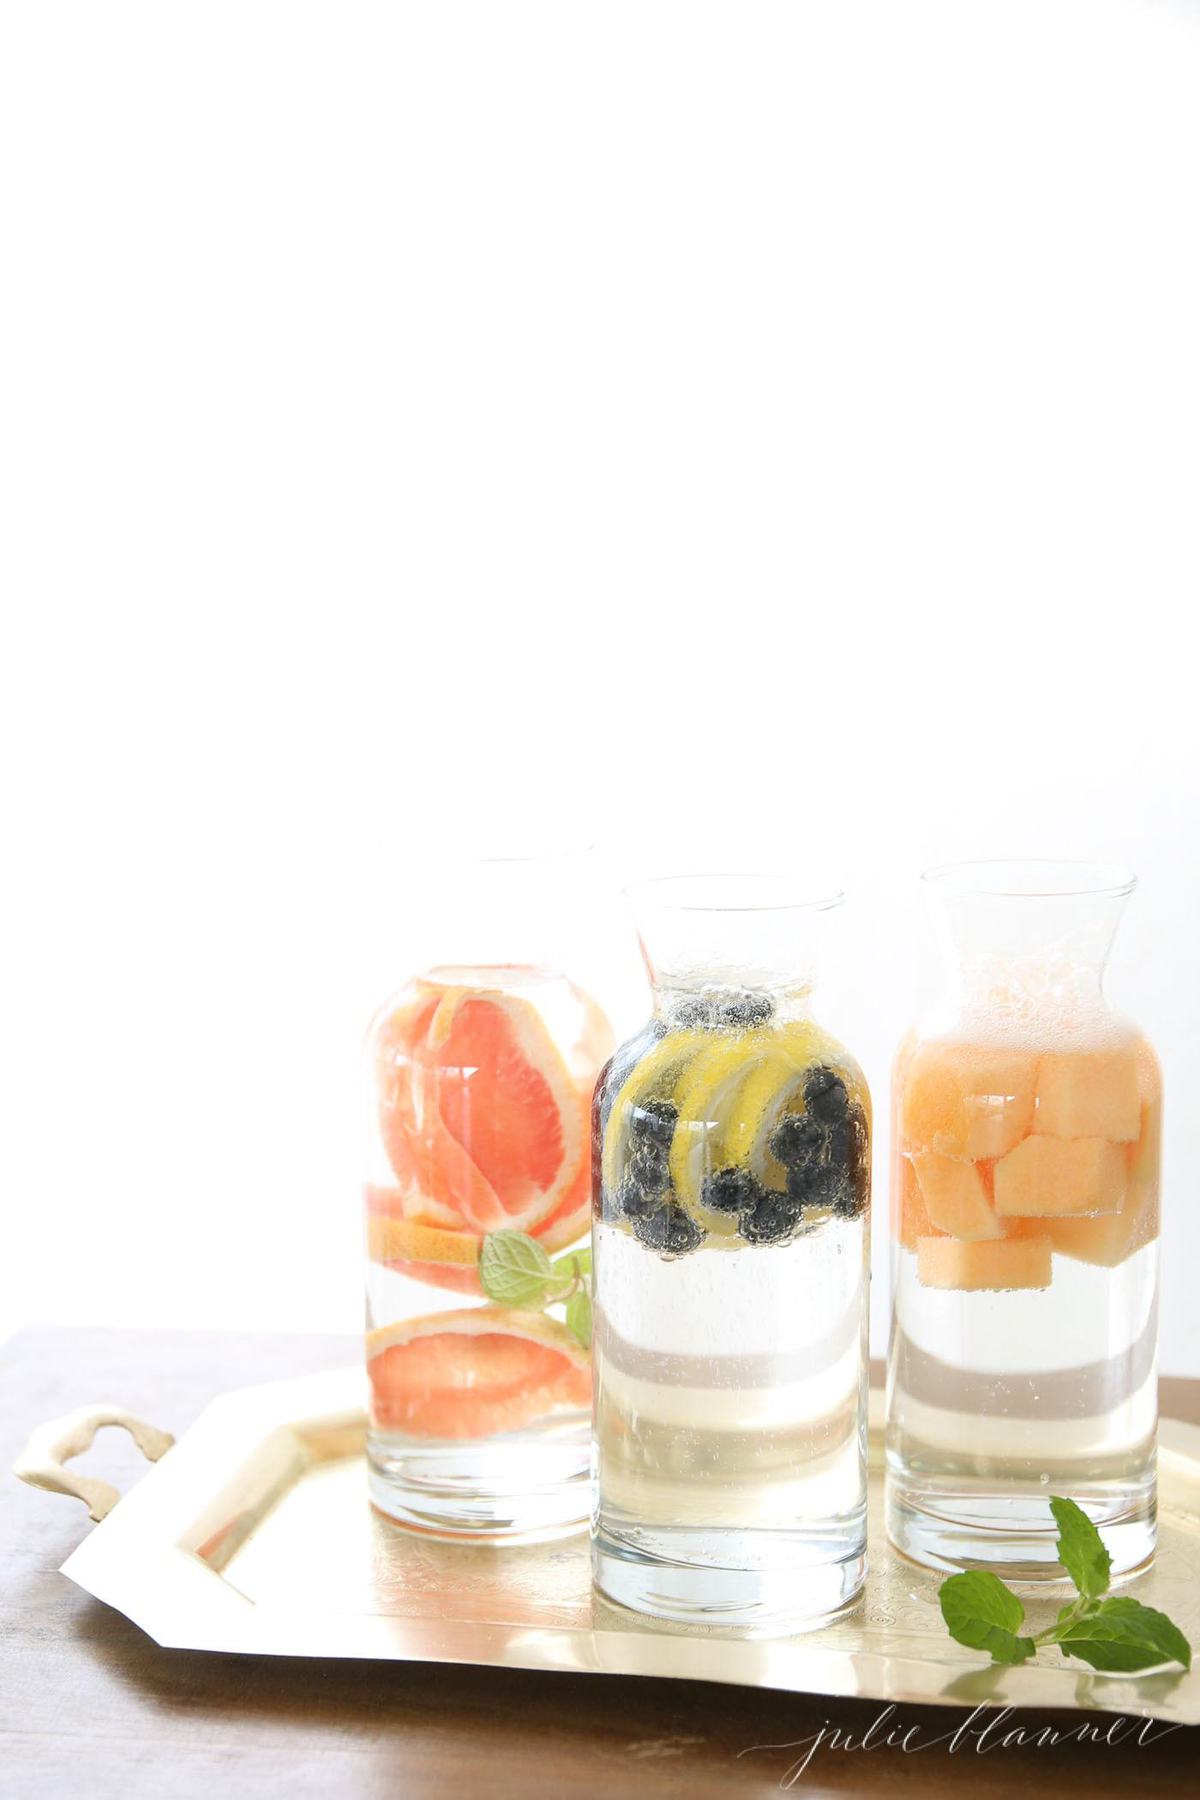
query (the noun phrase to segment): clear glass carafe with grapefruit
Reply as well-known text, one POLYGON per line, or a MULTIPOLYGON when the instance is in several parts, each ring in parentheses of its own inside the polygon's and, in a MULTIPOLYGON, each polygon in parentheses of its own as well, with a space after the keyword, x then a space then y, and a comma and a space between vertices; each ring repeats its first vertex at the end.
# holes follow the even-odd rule
POLYGON ((653 1017, 613 1056, 595 1098, 594 1334, 597 1497, 592 1549, 596 1583, 607 1596, 638 1611, 676 1620, 782 1634, 821 1623, 853 1602, 864 1580, 866 1516, 866 1310, 870 1172, 870 1100, 860 1068, 812 1014, 813 971, 822 924, 838 896, 812 898, 808 886, 786 877, 730 875, 640 883, 630 894, 654 994, 653 1017))
POLYGON ((988 1567, 1025 1579, 1060 1577, 1049 1495, 1073 1498, 1103 1530, 1117 1575, 1141 1567, 1154 1551, 1157 1267, 1162 1086, 1157 1058, 1140 1030, 1109 1007, 1102 991, 1102 969, 1134 878, 1121 869, 1079 863, 964 864, 932 872, 925 880, 950 976, 941 1000, 898 1052, 893 1079, 891 1206, 893 1312, 888 1381, 887 1514, 890 1538, 907 1556, 938 1568, 988 1567))
MULTIPOLYGON (((444 921, 443 936, 465 948, 472 960, 431 964, 380 1008, 368 1034, 365 1063, 366 1113, 367 1362, 370 1381, 369 1482, 374 1504, 403 1524, 442 1535, 529 1538, 577 1527, 587 1516, 591 1383, 589 1333, 552 1301, 559 1288, 522 1282, 522 1255, 549 1269, 587 1240, 590 1221, 590 1101, 596 1077, 613 1041, 601 1006, 557 965, 552 944, 569 921, 582 875, 575 859, 538 859, 481 864, 470 877, 471 920, 444 921), (484 1245, 518 1246, 507 1284, 488 1281, 484 1245)), ((578 1288, 588 1261, 582 1249, 565 1258, 562 1294, 578 1288)))

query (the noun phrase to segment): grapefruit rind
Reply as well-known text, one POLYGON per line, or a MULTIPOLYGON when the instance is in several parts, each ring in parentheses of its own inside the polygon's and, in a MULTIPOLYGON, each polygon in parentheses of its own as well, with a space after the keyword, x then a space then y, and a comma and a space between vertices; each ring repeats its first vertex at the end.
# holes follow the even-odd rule
POLYGON ((589 1095, 582 1093, 535 1007, 523 998, 490 990, 448 988, 432 1016, 426 1040, 414 1059, 434 1094, 428 1127, 432 1136, 431 1174, 435 1197, 456 1207, 465 1226, 479 1232, 507 1228, 530 1231, 555 1212, 576 1179, 587 1148, 586 1114, 589 1095), (467 1082, 449 1083, 439 1061, 470 1011, 475 1024, 485 1008, 503 1017, 509 1036, 476 1061, 473 1072, 498 1079, 502 1069, 526 1088, 526 1106, 477 1105, 467 1082), (501 1152, 517 1152, 528 1160, 534 1147, 542 1158, 541 1168, 501 1166, 501 1152), (549 1122, 550 1141, 534 1133, 528 1108, 536 1102, 549 1122), (551 1179, 542 1182, 538 1174, 549 1173, 547 1151, 557 1154, 551 1179), (507 1128, 507 1137, 495 1128, 501 1120, 507 1128))
MULTIPOLYGON (((397 1190, 368 1186, 366 1193, 366 1240, 368 1257, 374 1262, 429 1285, 472 1294, 483 1294, 477 1270, 484 1235, 430 1224, 405 1212, 405 1197, 397 1190)), ((547 1220, 532 1234, 550 1256, 577 1244, 588 1235, 591 1219, 590 1193, 568 1195, 559 1213, 547 1220)))
POLYGON ((540 1313, 488 1305, 408 1319, 367 1334, 366 1345, 375 1426, 426 1439, 457 1440, 493 1436, 527 1427, 565 1407, 582 1410, 591 1402, 590 1354, 563 1323, 540 1313))

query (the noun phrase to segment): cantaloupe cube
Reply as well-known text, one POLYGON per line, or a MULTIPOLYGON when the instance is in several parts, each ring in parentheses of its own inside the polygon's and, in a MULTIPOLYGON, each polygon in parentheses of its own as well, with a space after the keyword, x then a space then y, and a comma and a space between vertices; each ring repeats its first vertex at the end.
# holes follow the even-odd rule
POLYGON ((921 1237, 917 1244, 917 1271, 919 1283, 928 1287, 965 1291, 1031 1289, 1046 1289, 1051 1283, 1051 1245, 1048 1236, 1023 1238, 1006 1238, 994 1241, 963 1242, 951 1237, 921 1237))
POLYGON ((893 1234, 904 1249, 915 1250, 917 1239, 923 1235, 937 1236, 941 1234, 930 1218, 911 1159, 897 1153, 894 1157, 893 1176, 891 1188, 891 1222, 893 1234))
POLYGON ((994 1172, 994 1205, 999 1216, 1043 1217, 1109 1214, 1119 1211, 1125 1196, 1128 1170, 1126 1149, 1103 1138, 1060 1139, 1056 1137, 1030 1136, 996 1164, 994 1172))
POLYGON ((963 1241, 997 1239, 1004 1233, 990 1202, 983 1175, 975 1164, 946 1157, 935 1151, 919 1151, 913 1158, 913 1165, 929 1217, 943 1231, 963 1241))
POLYGON ((1047 1219, 1041 1222, 1057 1253, 1095 1265, 1114 1268, 1159 1235, 1159 1211, 1161 1120, 1161 1092, 1143 1100, 1139 1139, 1127 1152, 1129 1163, 1128 1183, 1123 1203, 1118 1212, 1093 1218, 1047 1219))
POLYGON ((907 1149, 927 1148, 960 1160, 985 1160, 1003 1156, 1030 1130, 1033 1111, 1037 1062, 1035 1054, 934 1039, 916 1048, 898 1074, 903 1081, 900 1109, 900 1129, 907 1149))
POLYGON ((1139 1060, 1137 1046, 1133 1041, 1119 1046, 1069 1052, 1044 1053, 1038 1068, 1034 1131, 1058 1138, 1107 1138, 1114 1142, 1132 1142, 1138 1137, 1140 1126, 1139 1060))

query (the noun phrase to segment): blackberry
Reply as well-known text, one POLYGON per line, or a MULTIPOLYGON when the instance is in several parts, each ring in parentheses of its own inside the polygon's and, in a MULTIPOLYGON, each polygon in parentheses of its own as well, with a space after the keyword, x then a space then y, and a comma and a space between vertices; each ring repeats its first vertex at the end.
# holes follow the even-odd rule
POLYGON ((848 1098, 844 1081, 833 1069, 819 1066, 809 1071, 805 1083, 804 1094, 808 1114, 823 1124, 832 1124, 847 1111, 848 1098))
POLYGON ((687 1029, 708 1029, 714 1026, 715 1018, 711 1000, 701 995, 696 995, 682 1001, 674 1008, 672 1021, 677 1027, 687 1029))
POLYGON ((787 1194, 792 1203, 802 1208, 827 1206, 835 1203, 839 1193, 846 1184, 845 1172, 825 1162, 813 1162, 794 1167, 788 1171, 787 1194))
POLYGON ((727 1026, 742 1029, 751 1029, 767 1023, 774 1015, 774 1003, 768 996, 747 991, 721 1004, 721 1023, 727 1026))
POLYGON ((755 1028, 768 1022, 774 1014, 774 1003, 768 996, 748 990, 732 989, 710 989, 682 1001, 675 1010, 675 1023, 684 1028, 741 1030, 755 1028))
POLYGON ((631 1137, 635 1144, 653 1144, 669 1149, 678 1115, 678 1109, 670 1100, 649 1099, 630 1108, 629 1125, 631 1137))
POLYGON ((619 1215, 634 1222, 647 1217, 659 1208, 660 1202, 656 1196, 648 1194, 635 1183, 627 1178, 620 1188, 617 1197, 617 1210, 619 1215))
POLYGON ((851 1170, 858 1157, 858 1129, 853 1113, 847 1112, 828 1128, 825 1141, 825 1159, 833 1166, 847 1171, 851 1170))
POLYGON ((851 1109, 849 1116, 852 1127, 852 1135, 847 1166, 848 1180, 854 1209, 847 1216, 856 1216, 865 1210, 869 1202, 871 1174, 869 1133, 865 1116, 861 1108, 856 1107, 851 1109))
POLYGON ((669 1164, 667 1150, 660 1144, 653 1142, 643 1142, 634 1146, 626 1162, 626 1179, 647 1196, 661 1196, 669 1184, 669 1164))
POLYGON ((787 1195, 763 1189, 753 1204, 739 1214, 739 1231, 748 1242, 756 1244, 770 1244, 784 1241, 792 1236, 801 1222, 803 1207, 787 1195))
POLYGON ((701 1200, 704 1205, 723 1213, 735 1213, 753 1205, 762 1190, 751 1173, 743 1168, 729 1167, 717 1171, 706 1178, 701 1188, 701 1200))
POLYGON ((685 1254, 698 1248, 706 1234, 700 1225, 680 1206, 671 1201, 633 1219, 634 1236, 647 1247, 668 1254, 685 1254))
POLYGON ((868 1130, 864 1112, 859 1106, 851 1105, 845 1115, 830 1128, 829 1139, 831 1159, 842 1161, 849 1168, 866 1157, 868 1145, 868 1130))
POLYGON ((825 1134, 816 1119, 801 1114, 785 1114, 776 1127, 768 1142, 769 1152, 787 1168, 805 1165, 817 1157, 823 1145, 825 1134))

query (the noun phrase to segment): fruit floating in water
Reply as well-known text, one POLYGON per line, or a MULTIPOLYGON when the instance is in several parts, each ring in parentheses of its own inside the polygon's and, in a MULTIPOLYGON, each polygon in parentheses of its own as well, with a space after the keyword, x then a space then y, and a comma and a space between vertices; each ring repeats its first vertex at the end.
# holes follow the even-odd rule
POLYGON ((517 1431, 562 1409, 587 1409, 592 1396, 589 1354, 563 1323, 544 1314, 486 1305, 406 1320, 367 1334, 367 1360, 373 1424, 379 1429, 419 1437, 454 1440, 517 1431))
POLYGON ((917 1239, 922 1236, 942 1235, 930 1218, 911 1157, 896 1153, 895 1160, 897 1172, 892 1182, 891 1207, 892 1233, 903 1248, 915 1251, 917 1239))
POLYGON ((1007 1238, 991 1241, 962 1242, 950 1236, 921 1237, 917 1241, 917 1267, 919 1280, 924 1286, 961 1291, 1039 1289, 1051 1286, 1051 1243, 1049 1237, 1007 1238))
POLYGON ((789 1195, 761 1188, 752 1203, 739 1214, 738 1224, 741 1235, 750 1243, 767 1244, 787 1241, 795 1234, 803 1218, 804 1206, 789 1195))
POLYGON ((615 1094, 599 1093, 596 1116, 602 1120, 600 1201, 602 1217, 628 1226, 641 1244, 671 1258, 701 1249, 784 1243, 829 1219, 860 1217, 869 1200, 869 1103, 862 1077, 852 1063, 808 1020, 781 1022, 773 1004, 753 1005, 754 995, 735 997, 703 995, 675 1010, 668 1028, 622 1069, 615 1094))
POLYGON ((932 1040, 913 1049, 906 1058, 900 1108, 900 1131, 906 1147, 933 1149, 946 1156, 968 1160, 985 1160, 1003 1156, 1032 1129, 1037 1061, 1024 1052, 932 1040))
POLYGON ((370 1044, 379 1139, 392 1180, 371 1182, 366 1192, 368 1251, 373 1260, 428 1284, 470 1294, 481 1294, 476 1265, 483 1238, 489 1231, 514 1227, 536 1238, 550 1254, 578 1240, 588 1229, 590 1205, 590 1103, 597 1070, 611 1044, 611 1030, 596 1004, 573 984, 535 970, 437 971, 418 980, 376 1022, 370 1044), (575 1018, 574 1036, 560 1043, 535 1000, 547 990, 552 1004, 575 1018))
POLYGON ((704 1237, 704 1230, 683 1207, 669 1201, 664 1204, 657 1204, 648 1211, 635 1217, 633 1224, 634 1235, 649 1248, 673 1255, 685 1254, 699 1247, 704 1237))
POLYGON ((1038 1062, 1035 1131, 1063 1139, 1103 1138, 1113 1142, 1130 1142, 1138 1138, 1142 1122, 1138 1061, 1135 1046, 1125 1045, 1066 1053, 1045 1053, 1038 1062))
POLYGON ((804 1114, 790 1113, 784 1115, 769 1140, 769 1148, 773 1157, 787 1168, 802 1166, 816 1159, 824 1143, 826 1134, 817 1120, 804 1114))
POLYGON ((675 1011, 675 1020, 680 1026, 712 1030, 743 1030, 765 1025, 774 1015, 776 1003, 768 996, 747 990, 718 988, 714 987, 681 1002, 675 1011))
POLYGON ((728 1167, 717 1171, 706 1179, 701 1190, 701 1202, 703 1206, 721 1213, 736 1214, 754 1205, 762 1191, 753 1175, 746 1168, 728 1167))
POLYGON ((965 1241, 994 1239, 1003 1236, 1003 1228, 990 1202, 983 1172, 975 1163, 959 1162, 933 1151, 922 1151, 913 1156, 913 1167, 930 1220, 940 1231, 965 1241))
POLYGON ((1016 1287, 1041 1286, 1043 1249, 1085 1263, 1114 1268, 1156 1237, 1158 1230, 1159 1147, 1161 1132, 1161 1078, 1153 1052, 1144 1040, 1124 1037, 1075 1049, 1046 1045, 1024 1049, 935 1041, 906 1047, 897 1061, 897 1138, 893 1180, 893 1234, 904 1249, 918 1251, 918 1279, 927 1285, 953 1286, 960 1272, 963 1286, 1003 1287, 979 1271, 1003 1273, 1015 1251, 957 1259, 950 1251, 919 1250, 920 1244, 944 1235, 961 1244, 981 1246, 1001 1240, 1038 1244, 1034 1264, 1017 1264, 1016 1287))
POLYGON ((1036 1136, 1026 1139, 995 1165, 995 1205, 998 1216, 1037 1217, 1117 1213, 1123 1204, 1127 1177, 1127 1158, 1121 1146, 1102 1138, 1064 1139, 1036 1136))

